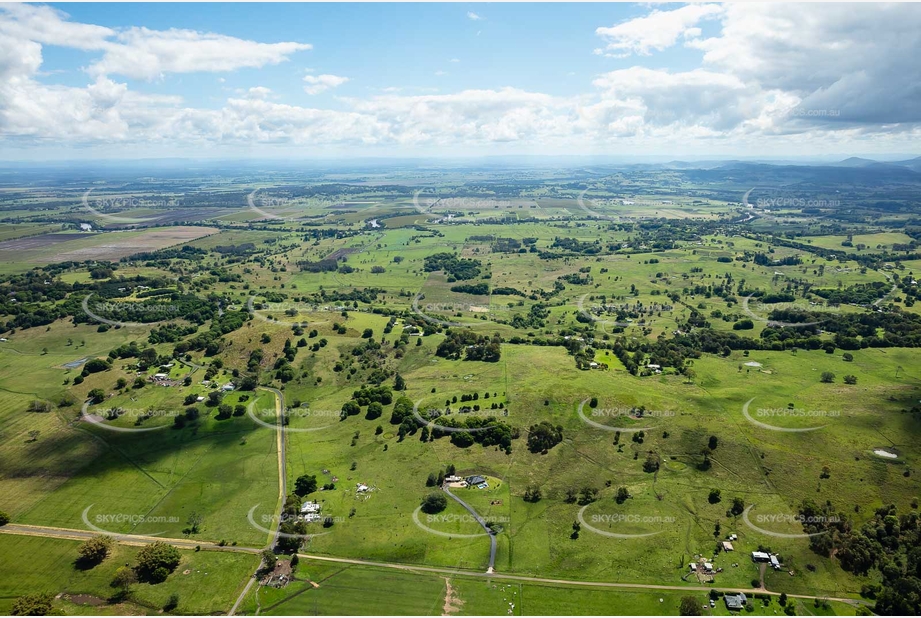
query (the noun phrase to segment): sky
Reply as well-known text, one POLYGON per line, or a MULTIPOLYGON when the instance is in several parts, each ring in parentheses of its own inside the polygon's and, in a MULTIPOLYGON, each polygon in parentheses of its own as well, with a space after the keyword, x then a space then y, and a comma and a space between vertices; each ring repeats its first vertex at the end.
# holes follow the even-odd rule
POLYGON ((232 158, 453 157, 493 155, 705 156, 776 157, 852 153, 918 153, 921 123, 921 4, 531 4, 453 3, 431 4, 69 4, 0 4, 0 160, 36 160, 179 157, 232 158))

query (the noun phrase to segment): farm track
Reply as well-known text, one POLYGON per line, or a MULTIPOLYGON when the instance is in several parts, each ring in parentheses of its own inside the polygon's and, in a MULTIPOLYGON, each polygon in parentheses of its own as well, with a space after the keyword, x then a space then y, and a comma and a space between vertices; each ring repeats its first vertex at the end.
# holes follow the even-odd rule
POLYGON ((450 491, 446 485, 442 487, 446 494, 458 503, 474 517, 478 524, 482 527, 489 537, 490 543, 490 553, 488 563, 487 573, 490 574, 494 572, 494 567, 497 549, 497 544, 496 535, 489 527, 484 519, 468 504, 450 491))
MULTIPOLYGON (((724 588, 717 586, 686 586, 658 584, 605 582, 584 581, 509 574, 483 573, 479 571, 383 562, 298 553, 301 559, 415 572, 459 576, 490 580, 498 579, 512 581, 587 587, 605 589, 658 590, 704 592, 712 590, 739 591, 749 594, 766 594, 772 596, 780 596, 780 592, 749 588, 724 588)), ((193 540, 140 536, 142 535, 112 535, 116 541, 124 545, 142 546, 155 541, 163 541, 181 549, 193 549, 199 545, 202 551, 219 551, 257 555, 263 551, 259 548, 236 546, 220 546, 214 543, 193 540)), ((43 537, 76 540, 85 540, 97 534, 91 531, 10 523, 0 528, 0 533, 5 534, 43 537)), ((818 599, 846 603, 852 605, 869 605, 866 601, 852 598, 808 595, 788 593, 787 597, 810 600, 818 599)), ((256 579, 251 578, 231 611, 231 616, 256 579)))
MULTIPOLYGON (((278 515, 275 520, 274 533, 269 547, 274 548, 277 544, 286 494, 286 464, 285 441, 286 433, 283 429, 283 418, 285 410, 284 394, 280 390, 270 387, 262 387, 275 395, 276 411, 276 421, 278 428, 276 432, 278 460, 278 484, 279 490, 277 510, 278 515)), ((262 560, 247 582, 228 614, 230 616, 234 615, 257 579, 258 572, 262 565, 262 560)))

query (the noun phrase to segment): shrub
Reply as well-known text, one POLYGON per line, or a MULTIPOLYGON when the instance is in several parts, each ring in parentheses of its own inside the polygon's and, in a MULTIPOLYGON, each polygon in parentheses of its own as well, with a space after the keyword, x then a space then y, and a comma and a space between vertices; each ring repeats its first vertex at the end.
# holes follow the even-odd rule
POLYGON ((421 505, 423 512, 430 514, 435 514, 445 510, 447 506, 447 499, 443 493, 431 493, 424 497, 421 505))

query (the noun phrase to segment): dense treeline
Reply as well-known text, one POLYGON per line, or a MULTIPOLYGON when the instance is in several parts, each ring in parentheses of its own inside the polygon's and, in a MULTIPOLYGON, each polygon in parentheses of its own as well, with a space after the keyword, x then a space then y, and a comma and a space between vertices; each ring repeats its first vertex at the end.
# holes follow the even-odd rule
POLYGON ((452 282, 456 280, 466 280, 473 279, 479 276, 481 271, 481 263, 477 260, 462 258, 458 258, 455 254, 444 252, 424 257, 424 271, 429 272, 443 270, 448 276, 448 282, 452 282))
POLYGON ((496 333, 492 338, 464 329, 449 329, 445 333, 446 337, 438 346, 436 350, 436 356, 457 360, 463 359, 473 361, 496 362, 500 359, 501 349, 501 337, 496 333))

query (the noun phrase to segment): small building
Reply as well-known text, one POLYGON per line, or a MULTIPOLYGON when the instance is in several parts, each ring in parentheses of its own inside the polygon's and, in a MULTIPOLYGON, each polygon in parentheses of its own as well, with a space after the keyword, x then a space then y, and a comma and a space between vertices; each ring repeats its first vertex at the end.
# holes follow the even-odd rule
POLYGON ((228 383, 222 386, 222 390, 225 391, 233 391, 235 387, 235 385, 231 382, 228 383))
POLYGON ((739 611, 743 609, 747 602, 747 598, 744 593, 738 592, 740 593, 728 593, 724 595, 724 599, 727 609, 739 611))
POLYGON ((302 514, 313 513, 318 513, 321 509, 321 505, 317 502, 306 501, 302 505, 300 511, 302 514))
POLYGON ((370 488, 366 485, 358 482, 356 491, 360 493, 367 492, 370 488))
POLYGON ((703 566, 704 570, 707 572, 711 572, 715 569, 713 569, 713 564, 708 562, 705 562, 703 566))
POLYGON ((91 232, 93 228, 91 224, 85 223, 81 223, 80 226, 81 231, 84 231, 91 232))
POLYGON ((722 549, 727 552, 730 552, 734 550, 732 543, 728 541, 724 541, 720 544, 722 545, 722 549))
POLYGON ((770 556, 768 553, 757 551, 753 551, 751 554, 753 562, 770 562, 770 556))
POLYGON ((445 478, 445 482, 451 483, 455 483, 463 481, 463 478, 459 476, 455 475, 451 475, 446 477, 445 478))
POLYGON ((201 402, 205 401, 205 397, 200 395, 196 397, 196 402, 201 402))
POLYGON ((160 381, 168 379, 168 374, 164 373, 157 373, 153 376, 153 380, 160 381))
POLYGON ((695 563, 690 563, 689 566, 690 571, 692 572, 696 572, 697 570, 697 564, 695 563))
POLYGON ((772 566, 775 570, 779 570, 781 569, 781 565, 776 555, 770 555, 770 562, 772 566))
POLYGON ((478 475, 472 475, 465 479, 468 485, 473 486, 478 486, 486 483, 486 478, 482 476, 478 475))

